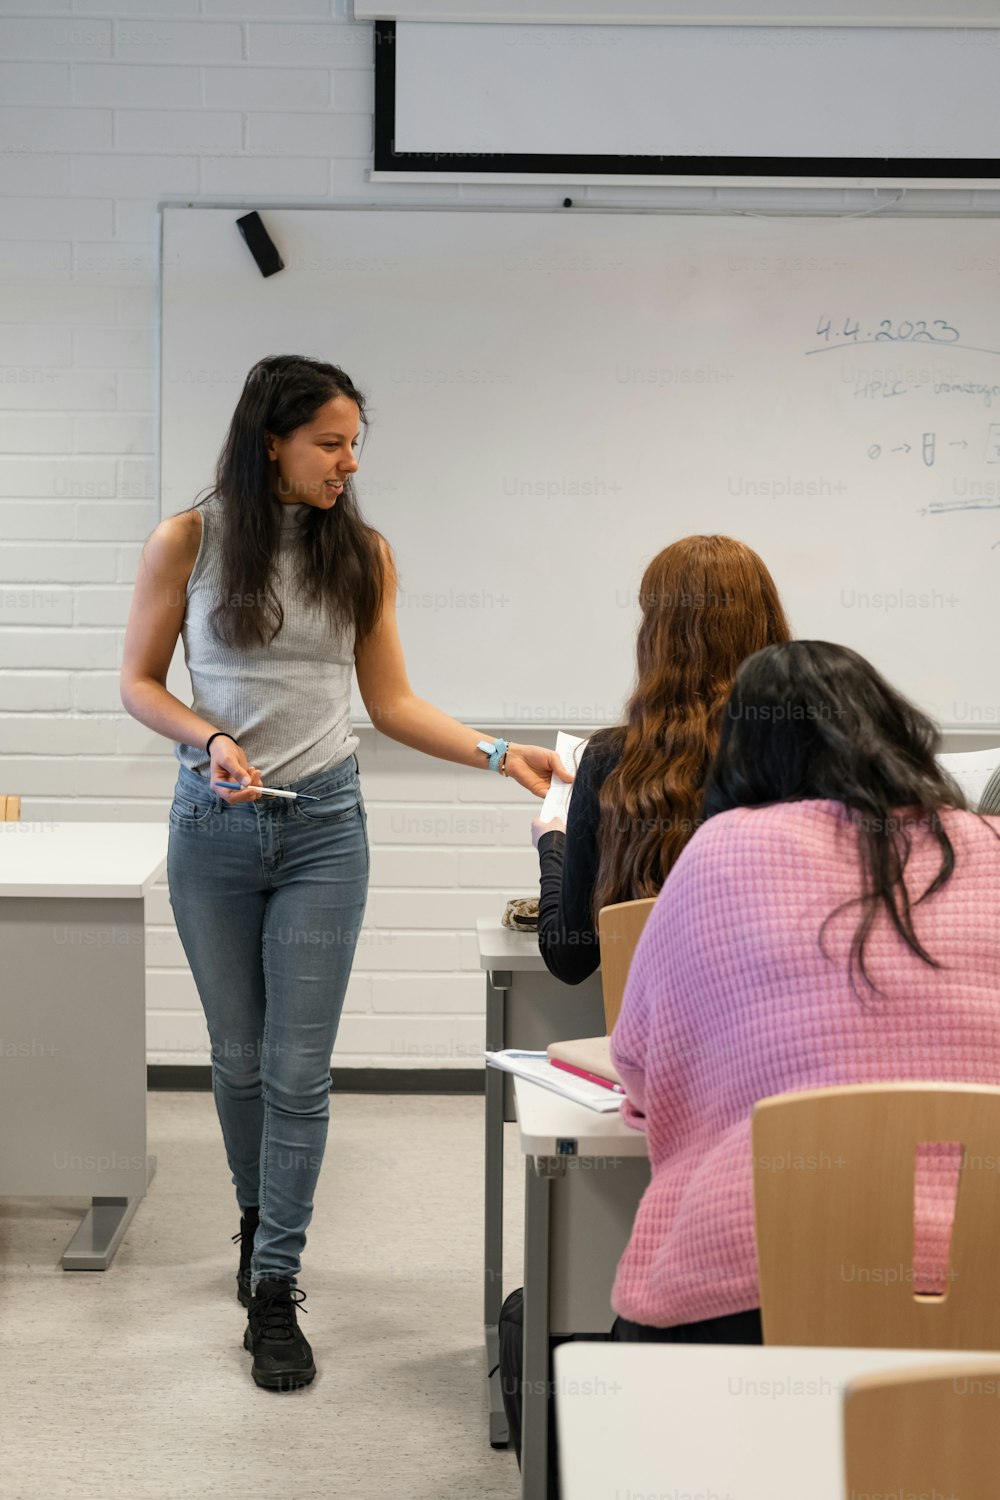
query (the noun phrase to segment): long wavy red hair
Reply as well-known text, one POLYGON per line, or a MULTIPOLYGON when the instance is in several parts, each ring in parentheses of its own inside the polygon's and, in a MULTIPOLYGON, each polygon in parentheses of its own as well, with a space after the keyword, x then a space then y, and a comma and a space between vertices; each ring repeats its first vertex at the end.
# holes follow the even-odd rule
POLYGON ((594 897, 594 923, 603 905, 657 895, 685 844, 700 823, 703 786, 719 740, 723 708, 740 662, 761 648, 790 641, 789 628, 774 581, 760 557, 746 545, 725 535, 695 535, 678 540, 658 553, 645 570, 639 596, 642 618, 637 636, 637 682, 627 705, 625 724, 599 732, 600 740, 621 747, 620 759, 600 788, 599 858, 594 897))

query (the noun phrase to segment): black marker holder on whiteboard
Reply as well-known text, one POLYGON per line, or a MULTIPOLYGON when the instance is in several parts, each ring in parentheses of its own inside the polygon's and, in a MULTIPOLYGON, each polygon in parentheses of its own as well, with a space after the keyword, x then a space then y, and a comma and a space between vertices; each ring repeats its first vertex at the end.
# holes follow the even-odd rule
POLYGON ((283 269, 284 263, 276 247, 268 234, 258 213, 254 211, 236 220, 237 225, 262 275, 268 277, 283 269))

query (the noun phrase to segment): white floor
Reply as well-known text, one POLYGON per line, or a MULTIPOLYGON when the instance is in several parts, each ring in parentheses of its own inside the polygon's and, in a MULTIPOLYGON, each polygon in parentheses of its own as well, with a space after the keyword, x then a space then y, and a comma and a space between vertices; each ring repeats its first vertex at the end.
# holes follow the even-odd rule
MULTIPOLYGON (((319 1374, 311 1386, 292 1395, 258 1391, 242 1341, 246 1315, 235 1296, 238 1214, 211 1094, 162 1092, 149 1094, 149 1149, 159 1160, 153 1181, 108 1272, 63 1272, 58 1259, 86 1208, 86 1199, 0 1198, 0 1492, 5 1500, 235 1500, 272 1494, 297 1500, 515 1500, 521 1491, 515 1456, 489 1447, 482 1340, 483 1098, 464 1096, 332 1095, 329 1139, 299 1285, 307 1295, 299 1321, 313 1348, 319 1374)), ((504 1293, 522 1283, 523 1165, 508 1125, 504 1293)))

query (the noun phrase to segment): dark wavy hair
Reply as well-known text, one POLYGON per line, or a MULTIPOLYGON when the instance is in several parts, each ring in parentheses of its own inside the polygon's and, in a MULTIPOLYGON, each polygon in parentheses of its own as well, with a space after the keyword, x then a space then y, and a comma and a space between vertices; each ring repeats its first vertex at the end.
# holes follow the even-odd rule
POLYGON ((828 924, 842 911, 857 904, 862 910, 850 947, 849 972, 853 993, 860 999, 857 978, 873 993, 879 993, 865 966, 865 946, 880 907, 911 951, 931 967, 942 967, 921 944, 914 927, 913 908, 940 891, 955 870, 955 851, 939 815, 941 807, 967 808, 959 786, 935 759, 941 739, 936 724, 888 684, 866 659, 847 647, 820 641, 798 640, 761 650, 745 661, 737 672, 724 717, 718 749, 706 783, 704 810, 706 818, 730 809, 809 799, 831 799, 842 803, 855 814, 861 869, 861 893, 838 906, 823 922, 819 937, 821 949, 828 924), (941 866, 925 890, 912 900, 904 879, 914 822, 929 829, 941 850, 941 866))
POLYGON ((774 581, 760 557, 744 543, 724 535, 695 535, 679 539, 659 552, 645 569, 638 596, 642 614, 636 642, 636 683, 625 710, 626 724, 598 732, 594 744, 615 745, 621 756, 599 789, 598 865, 593 902, 594 925, 602 905, 657 895, 676 859, 700 823, 703 786, 718 740, 722 711, 738 666, 748 655, 773 642, 788 641, 790 633, 774 581))
MULTIPOLYGON (((192 508, 215 496, 222 500, 221 598, 212 611, 210 621, 219 638, 232 648, 268 644, 282 628, 283 610, 273 588, 273 567, 281 530, 281 515, 275 501, 265 433, 285 438, 314 417, 319 408, 338 395, 356 402, 364 431, 368 428, 365 397, 340 367, 302 356, 280 355, 263 358, 249 371, 216 466, 214 486, 192 508)), ((331 511, 310 508, 302 523, 301 583, 307 600, 323 606, 333 627, 353 624, 359 641, 377 624, 385 582, 381 535, 362 519, 351 476, 331 511)))

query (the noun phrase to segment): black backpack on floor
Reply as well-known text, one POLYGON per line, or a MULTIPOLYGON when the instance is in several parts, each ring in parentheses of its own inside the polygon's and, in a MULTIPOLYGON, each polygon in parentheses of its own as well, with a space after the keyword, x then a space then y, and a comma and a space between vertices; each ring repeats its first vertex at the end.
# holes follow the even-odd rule
MULTIPOLYGON (((523 1288, 517 1288, 504 1300, 500 1313, 498 1330, 499 1342, 499 1367, 502 1399, 509 1430, 509 1443, 514 1447, 520 1470, 521 1450, 523 1363, 523 1288)), ((558 1345, 578 1338, 590 1341, 610 1341, 610 1333, 555 1335, 550 1337, 548 1378, 550 1385, 548 1400, 548 1500, 559 1500, 558 1461, 554 1400, 552 1394, 552 1350, 558 1345)))

